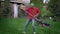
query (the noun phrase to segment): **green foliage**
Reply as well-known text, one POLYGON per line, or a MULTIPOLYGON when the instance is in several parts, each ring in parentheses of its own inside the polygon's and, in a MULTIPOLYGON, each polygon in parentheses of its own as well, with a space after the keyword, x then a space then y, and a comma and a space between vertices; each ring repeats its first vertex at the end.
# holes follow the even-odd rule
POLYGON ((48 7, 53 15, 60 15, 60 0, 51 0, 48 6, 48 7))
POLYGON ((34 3, 36 7, 37 6, 40 10, 42 7, 42 0, 31 0, 31 3, 34 3))
POLYGON ((51 16, 52 15, 50 11, 44 8, 40 9, 42 10, 41 15, 42 17, 51 16))
POLYGON ((0 9, 1 7, 0 16, 1 17, 8 17, 10 10, 10 0, 4 0, 6 1, 2 2, 0 9))

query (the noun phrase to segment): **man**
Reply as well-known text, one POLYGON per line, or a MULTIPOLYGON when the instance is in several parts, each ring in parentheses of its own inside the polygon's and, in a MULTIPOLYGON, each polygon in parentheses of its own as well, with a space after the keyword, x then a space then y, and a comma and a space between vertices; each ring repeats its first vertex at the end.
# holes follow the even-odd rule
POLYGON ((27 31, 27 28, 30 23, 31 21, 32 23, 33 33, 36 34, 36 30, 34 24, 34 23, 36 16, 38 16, 40 11, 39 10, 37 7, 34 7, 34 3, 31 3, 31 6, 26 9, 26 11, 28 14, 28 19, 26 23, 25 30, 24 28, 24 33, 28 32, 27 31))

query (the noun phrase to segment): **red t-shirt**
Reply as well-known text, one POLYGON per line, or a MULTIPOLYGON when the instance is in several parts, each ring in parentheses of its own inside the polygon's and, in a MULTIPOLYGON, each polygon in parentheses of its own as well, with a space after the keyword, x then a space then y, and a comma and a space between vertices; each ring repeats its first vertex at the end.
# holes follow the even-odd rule
MULTIPOLYGON (((26 10, 28 12, 28 19, 31 19, 33 17, 30 14, 32 14, 34 16, 37 15, 38 13, 40 13, 39 9, 37 7, 33 7, 33 10, 32 7, 29 7, 26 10), (30 14, 29 13, 30 13, 30 14)), ((34 18, 35 18, 35 17, 34 18)))

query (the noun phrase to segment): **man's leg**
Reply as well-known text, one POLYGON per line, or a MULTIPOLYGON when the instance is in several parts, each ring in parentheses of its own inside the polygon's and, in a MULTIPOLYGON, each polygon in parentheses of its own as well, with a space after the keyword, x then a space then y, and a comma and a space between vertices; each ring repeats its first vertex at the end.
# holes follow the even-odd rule
POLYGON ((27 28, 30 23, 31 20, 27 20, 24 31, 27 32, 27 28))
POLYGON ((35 27, 34 24, 34 18, 32 18, 32 25, 34 34, 36 33, 35 27))

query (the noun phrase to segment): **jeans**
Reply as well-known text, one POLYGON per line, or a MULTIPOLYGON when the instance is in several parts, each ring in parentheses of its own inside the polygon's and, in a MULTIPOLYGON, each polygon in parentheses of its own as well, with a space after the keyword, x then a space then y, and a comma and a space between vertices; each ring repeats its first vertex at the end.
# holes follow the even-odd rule
POLYGON ((25 27, 25 30, 23 31, 27 32, 27 28, 31 21, 32 23, 33 32, 36 32, 34 24, 34 18, 29 19, 31 20, 27 20, 25 27))

